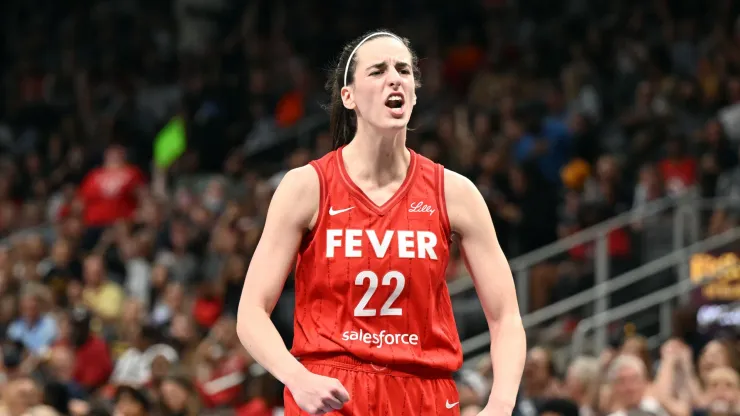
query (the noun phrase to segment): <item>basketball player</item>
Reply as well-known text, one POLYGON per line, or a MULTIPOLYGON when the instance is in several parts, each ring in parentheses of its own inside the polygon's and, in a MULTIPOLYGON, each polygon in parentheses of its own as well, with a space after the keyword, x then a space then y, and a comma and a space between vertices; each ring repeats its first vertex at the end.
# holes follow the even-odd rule
POLYGON ((489 212, 482 197, 473 183, 406 148, 407 124, 416 101, 417 63, 408 41, 385 31, 370 33, 345 47, 330 83, 332 92, 331 129, 336 151, 286 174, 273 197, 262 236, 247 273, 240 304, 237 328, 240 338, 253 357, 286 386, 285 414, 289 416, 326 414, 361 416, 459 415, 459 399, 451 374, 462 366, 462 355, 445 280, 451 235, 457 234, 487 316, 492 336, 491 351, 495 382, 488 402, 479 415, 508 415, 512 413, 525 359, 525 338, 510 270, 499 246, 489 212), (297 254, 295 332, 292 353, 288 352, 269 317, 297 254))

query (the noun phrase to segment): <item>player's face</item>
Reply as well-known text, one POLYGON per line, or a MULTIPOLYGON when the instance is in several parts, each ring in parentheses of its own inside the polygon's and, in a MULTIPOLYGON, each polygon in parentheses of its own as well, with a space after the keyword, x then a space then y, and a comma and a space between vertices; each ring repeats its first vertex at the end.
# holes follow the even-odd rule
POLYGON ((380 37, 366 42, 358 49, 355 55, 355 62, 354 83, 348 87, 343 88, 342 93, 343 102, 346 107, 357 111, 359 117, 365 122, 376 128, 383 129, 401 129, 406 127, 416 100, 414 79, 411 54, 407 47, 399 40, 391 37, 380 37))

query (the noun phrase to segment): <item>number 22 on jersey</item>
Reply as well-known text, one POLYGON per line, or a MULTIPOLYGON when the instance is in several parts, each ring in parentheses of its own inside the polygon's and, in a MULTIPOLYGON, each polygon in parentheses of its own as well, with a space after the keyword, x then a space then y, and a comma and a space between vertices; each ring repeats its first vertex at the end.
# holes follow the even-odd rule
POLYGON ((359 273, 355 279, 355 285, 364 287, 367 280, 368 282, 366 291, 354 309, 354 316, 359 317, 388 316, 402 316, 402 309, 397 307, 393 307, 394 303, 402 293, 405 287, 405 276, 401 273, 397 271, 389 271, 380 280, 376 273, 367 270, 359 273), (377 309, 368 308, 367 306, 378 288, 379 284, 386 286, 395 286, 392 292, 381 307, 379 313, 377 309))

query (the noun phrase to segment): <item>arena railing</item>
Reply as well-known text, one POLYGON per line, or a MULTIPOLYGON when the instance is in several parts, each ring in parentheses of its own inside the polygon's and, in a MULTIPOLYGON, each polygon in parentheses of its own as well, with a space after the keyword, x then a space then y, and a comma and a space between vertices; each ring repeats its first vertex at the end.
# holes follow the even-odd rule
MULTIPOLYGON (((691 280, 682 280, 670 286, 625 304, 581 320, 575 330, 571 346, 571 355, 574 357, 585 353, 586 337, 589 331, 605 327, 611 323, 621 320, 642 311, 659 305, 660 339, 664 341, 671 337, 673 300, 686 295, 696 288, 708 285, 722 278, 729 272, 733 272, 740 267, 740 262, 726 265, 712 273, 703 275, 691 280)), ((598 336, 594 347, 596 352, 600 351, 598 336)), ((733 229, 740 233, 740 227, 733 229)))
MULTIPOLYGON (((609 278, 609 256, 607 238, 610 232, 626 227, 654 216, 663 214, 685 202, 694 199, 697 191, 692 189, 683 197, 665 197, 611 218, 607 220, 531 252, 515 258, 510 261, 510 266, 514 275, 519 303, 522 313, 529 313, 529 293, 530 281, 529 272, 530 268, 580 245, 595 242, 594 263, 595 285, 603 284, 609 278)), ((691 242, 698 240, 699 226, 697 215, 689 216, 687 222, 685 216, 674 212, 673 248, 677 249, 685 246, 687 233, 691 242)), ((465 275, 451 282, 448 287, 451 297, 475 288, 473 282, 466 271, 465 275)), ((602 312, 606 309, 604 305, 599 305, 596 310, 602 312)))
MULTIPOLYGON (((691 280, 689 265, 690 258, 693 254, 711 252, 729 244, 735 243, 740 240, 740 227, 736 227, 675 251, 568 298, 523 316, 522 319, 525 329, 530 329, 570 311, 588 304, 602 300, 608 305, 609 299, 608 295, 616 291, 649 278, 662 271, 678 266, 680 272, 677 284, 690 284, 691 280)), ((463 350, 466 355, 484 349, 490 345, 490 333, 486 332, 462 341, 463 350)), ((595 344, 598 351, 602 350, 607 344, 608 339, 607 326, 603 325, 596 328, 595 344)), ((672 312, 671 305, 666 305, 661 310, 661 328, 666 328, 662 320, 669 318, 672 312)), ((594 316, 605 316, 609 308, 594 314, 594 316)))

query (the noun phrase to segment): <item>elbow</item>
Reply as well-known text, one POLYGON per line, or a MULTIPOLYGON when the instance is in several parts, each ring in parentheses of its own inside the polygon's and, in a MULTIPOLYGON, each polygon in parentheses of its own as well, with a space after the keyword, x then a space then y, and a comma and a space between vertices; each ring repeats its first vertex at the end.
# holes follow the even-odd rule
POLYGON ((489 326, 492 335, 495 335, 498 339, 498 335, 503 335, 504 339, 508 339, 512 342, 521 343, 525 344, 523 347, 526 351, 526 335, 521 316, 518 311, 511 311, 513 312, 503 313, 494 317, 489 322, 489 326))
POLYGON ((491 324, 497 327, 505 327, 507 331, 524 332, 524 328, 522 318, 517 308, 509 308, 505 310, 493 317, 491 324))
POLYGON ((517 312, 513 313, 509 319, 511 320, 511 330, 518 334, 521 338, 521 342, 525 345, 523 347, 526 351, 526 332, 523 323, 521 315, 517 312))

